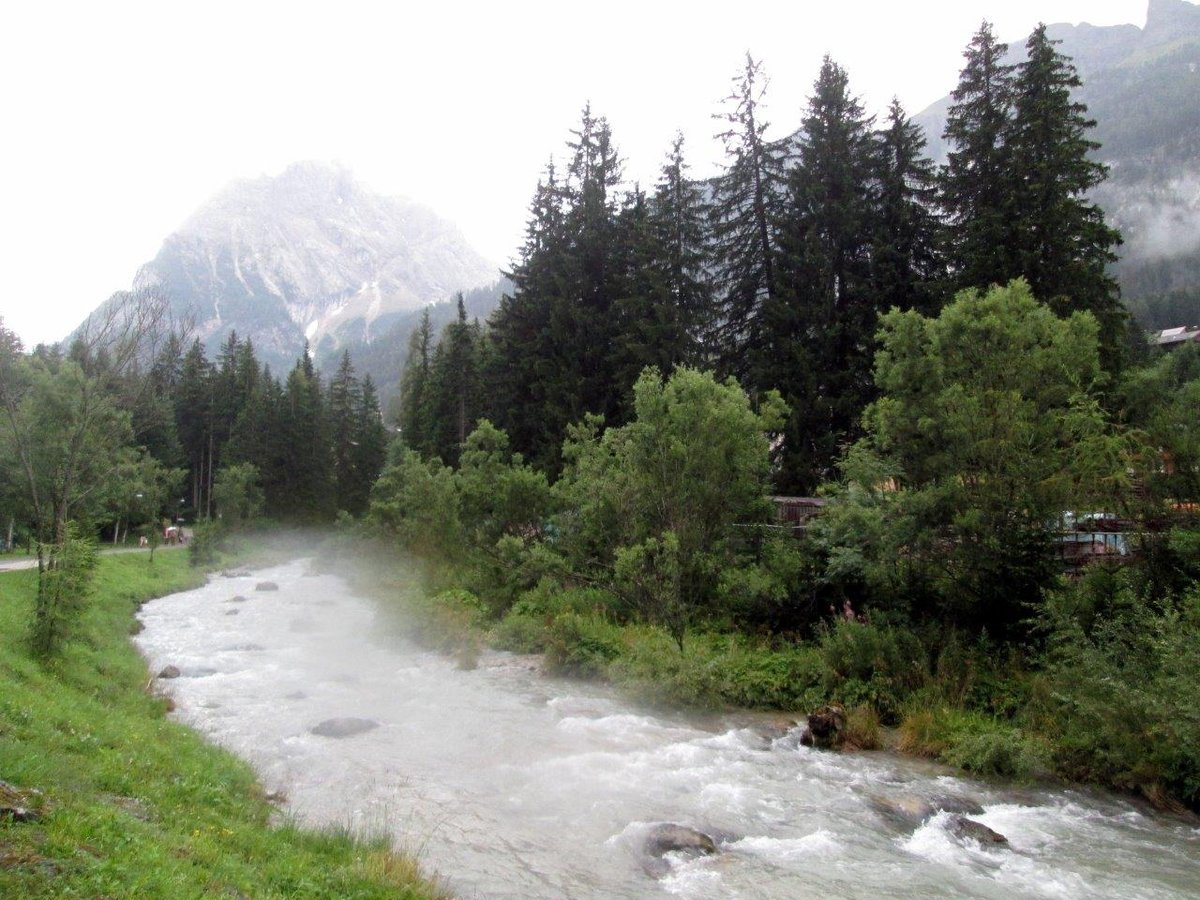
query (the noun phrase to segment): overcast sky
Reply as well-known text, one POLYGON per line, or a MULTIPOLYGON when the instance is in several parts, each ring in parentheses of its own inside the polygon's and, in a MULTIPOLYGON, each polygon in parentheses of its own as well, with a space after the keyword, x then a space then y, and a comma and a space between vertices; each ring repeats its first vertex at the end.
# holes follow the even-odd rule
POLYGON ((795 129, 824 53, 848 69, 852 89, 876 113, 895 95, 914 114, 955 86, 963 49, 985 17, 1004 40, 1021 41, 1038 22, 1144 23, 1147 0, 956 0, 944 3, 847 0, 827 4, 733 0, 722 2, 429 2, 421 12, 396 2, 121 2, 69 3, 21 0, 0 11, 0 244, 3 248, 0 316, 29 344, 60 339, 111 292, 129 287, 135 271, 196 208, 233 179, 277 173, 293 160, 338 160, 377 191, 415 198, 456 222, 474 246, 498 264, 507 264, 519 244, 533 187, 550 154, 559 155, 585 101, 609 119, 630 180, 651 184, 675 130, 682 129, 695 175, 714 173, 722 156, 713 119, 748 49, 762 61, 771 80, 766 108, 776 136, 795 129))

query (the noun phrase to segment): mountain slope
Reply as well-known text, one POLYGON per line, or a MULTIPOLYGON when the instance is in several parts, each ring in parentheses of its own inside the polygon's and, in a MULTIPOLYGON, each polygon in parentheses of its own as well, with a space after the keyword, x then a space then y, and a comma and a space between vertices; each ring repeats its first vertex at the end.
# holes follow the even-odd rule
POLYGON ((430 303, 446 300, 455 292, 495 282, 499 270, 471 248, 455 227, 424 207, 402 199, 379 196, 356 182, 345 169, 317 163, 298 163, 279 176, 237 181, 198 211, 164 243, 157 256, 140 270, 134 288, 154 288, 167 294, 175 313, 193 320, 197 335, 213 350, 232 331, 252 339, 262 359, 278 369, 292 364, 308 338, 317 356, 330 357, 348 344, 361 345, 386 332, 396 320, 430 303))

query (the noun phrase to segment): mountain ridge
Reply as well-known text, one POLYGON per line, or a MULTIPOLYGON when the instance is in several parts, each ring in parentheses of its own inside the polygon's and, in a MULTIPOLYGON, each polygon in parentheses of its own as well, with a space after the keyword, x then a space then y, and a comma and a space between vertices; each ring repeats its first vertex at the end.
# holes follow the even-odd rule
POLYGON ((263 360, 277 366, 291 365, 307 340, 324 357, 383 333, 399 317, 467 290, 496 282, 500 269, 471 248, 456 226, 418 203, 375 193, 358 182, 345 167, 317 162, 294 163, 279 175, 237 179, 193 213, 180 228, 166 238, 154 259, 142 266, 134 280, 134 289, 156 289, 166 295, 176 315, 193 319, 197 337, 213 349, 233 331, 253 340, 263 360))

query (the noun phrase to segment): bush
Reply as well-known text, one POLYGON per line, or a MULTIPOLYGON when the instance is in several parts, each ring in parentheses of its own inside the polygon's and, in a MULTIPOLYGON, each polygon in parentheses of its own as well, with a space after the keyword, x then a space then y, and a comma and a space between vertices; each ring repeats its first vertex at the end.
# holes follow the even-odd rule
POLYGON ((955 736, 954 742, 941 756, 942 761, 982 775, 1025 778, 1047 771, 1049 764, 1049 751, 1045 744, 1017 729, 994 720, 984 723, 977 732, 965 728, 955 736))
POLYGON ((873 706, 885 722, 897 722, 902 704, 908 695, 927 681, 927 663, 925 651, 917 637, 910 631, 851 619, 839 619, 821 632, 818 649, 826 667, 825 685, 830 694, 847 706, 866 704, 873 706))
POLYGON ((198 522, 193 529, 192 536, 188 544, 188 553, 190 565, 194 567, 203 567, 213 565, 216 561, 217 553, 223 548, 224 540, 224 533, 216 522, 198 522))
POLYGON ((919 708, 914 697, 913 706, 900 724, 899 748, 904 752, 936 759, 981 775, 1026 778, 1044 772, 1049 766, 1050 753, 1046 744, 1009 723, 983 714, 945 706, 919 708))
POLYGON ((604 618, 567 611, 554 618, 547 632, 546 667, 551 673, 584 677, 605 677, 609 664, 621 654, 621 629, 604 618))
POLYGON ((494 626, 490 634, 491 643, 499 649, 517 653, 542 653, 547 649, 548 639, 544 618, 515 612, 506 616, 494 626))
POLYGON ((807 647, 774 648, 738 635, 689 634, 682 653, 668 631, 654 626, 626 630, 631 636, 620 659, 609 669, 614 678, 647 702, 715 709, 726 705, 763 709, 805 710, 814 708, 826 700, 820 684, 824 668, 816 651, 807 647))
POLYGON ((1128 598, 1122 612, 1096 622, 1088 633, 1076 620, 1061 616, 1053 623, 1047 670, 1035 711, 1042 725, 1056 742, 1056 764, 1067 777, 1097 781, 1159 797, 1164 792, 1197 809, 1200 803, 1200 589, 1195 589, 1179 603, 1165 602, 1157 607, 1128 598))

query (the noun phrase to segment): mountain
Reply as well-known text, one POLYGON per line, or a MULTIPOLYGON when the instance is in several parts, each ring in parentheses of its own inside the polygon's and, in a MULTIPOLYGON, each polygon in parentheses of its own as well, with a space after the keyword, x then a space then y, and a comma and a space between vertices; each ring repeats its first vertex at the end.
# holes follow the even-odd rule
POLYGON ((206 204, 165 240, 157 256, 139 271, 134 289, 152 288, 168 296, 174 313, 194 323, 195 331, 212 353, 231 331, 252 339, 260 359, 277 371, 291 367, 308 339, 318 360, 332 359, 346 346, 360 348, 388 332, 391 326, 427 305, 450 299, 455 292, 497 282, 500 270, 471 248, 454 225, 414 202, 378 195, 354 180, 346 169, 307 161, 293 165, 278 176, 236 181, 206 204))
MULTIPOLYGON (((1110 167, 1110 178, 1095 191, 1094 198, 1124 236, 1117 273, 1126 299, 1145 324, 1158 328, 1157 314, 1200 322, 1200 6, 1183 0, 1150 0, 1145 27, 1055 24, 1048 27, 1050 37, 1061 42, 1059 50, 1073 59, 1084 84, 1077 94, 1097 123, 1091 137, 1102 144, 1096 156, 1110 167), (1171 296, 1176 300, 1168 313, 1160 309, 1171 296)), ((950 98, 944 97, 914 117, 929 137, 929 152, 938 162, 944 161, 947 147, 941 139, 950 98)), ((1024 60, 1024 39, 1010 40, 1009 63, 1024 60)))

